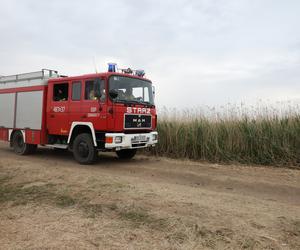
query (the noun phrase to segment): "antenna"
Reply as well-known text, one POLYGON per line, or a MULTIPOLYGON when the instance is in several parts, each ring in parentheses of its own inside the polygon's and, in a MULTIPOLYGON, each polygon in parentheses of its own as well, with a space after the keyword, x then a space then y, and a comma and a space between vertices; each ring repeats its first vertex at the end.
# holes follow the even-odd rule
POLYGON ((97 73, 98 73, 96 64, 95 60, 96 62, 95 57, 93 57, 93 62, 96 74, 97 73))

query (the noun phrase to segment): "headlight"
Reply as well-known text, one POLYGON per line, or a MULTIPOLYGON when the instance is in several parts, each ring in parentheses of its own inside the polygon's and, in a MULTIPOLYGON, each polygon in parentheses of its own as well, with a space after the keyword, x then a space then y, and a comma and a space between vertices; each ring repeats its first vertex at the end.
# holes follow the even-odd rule
POLYGON ((116 136, 115 139, 115 143, 122 143, 122 136, 116 136))
POLYGON ((152 137, 153 142, 154 141, 158 140, 158 134, 153 134, 152 137))

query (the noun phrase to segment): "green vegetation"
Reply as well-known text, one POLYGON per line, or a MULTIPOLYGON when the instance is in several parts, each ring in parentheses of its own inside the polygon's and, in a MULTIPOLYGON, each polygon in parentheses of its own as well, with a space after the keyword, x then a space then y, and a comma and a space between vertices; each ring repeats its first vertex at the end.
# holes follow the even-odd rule
POLYGON ((164 114, 159 117, 158 127, 159 137, 159 141, 158 146, 151 151, 157 155, 178 158, 184 158, 214 162, 233 162, 261 164, 300 166, 300 116, 297 111, 283 116, 279 116, 268 113, 259 114, 255 116, 221 116, 217 113, 214 117, 199 115, 192 113, 169 116, 164 114))

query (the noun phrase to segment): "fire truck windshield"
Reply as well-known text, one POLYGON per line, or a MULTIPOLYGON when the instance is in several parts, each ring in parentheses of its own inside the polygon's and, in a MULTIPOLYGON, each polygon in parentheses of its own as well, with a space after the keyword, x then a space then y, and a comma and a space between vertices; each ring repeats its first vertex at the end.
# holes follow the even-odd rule
POLYGON ((117 97, 113 100, 116 102, 133 103, 147 104, 154 105, 153 95, 152 90, 152 86, 151 82, 144 80, 133 78, 122 76, 111 76, 109 79, 109 91, 113 90, 117 93, 117 97))

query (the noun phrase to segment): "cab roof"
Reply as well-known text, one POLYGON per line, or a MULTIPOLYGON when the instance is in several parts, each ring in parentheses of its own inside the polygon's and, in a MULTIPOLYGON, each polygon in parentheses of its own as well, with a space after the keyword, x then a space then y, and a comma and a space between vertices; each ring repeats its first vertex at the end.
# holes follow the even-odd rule
POLYGON ((76 76, 68 76, 64 77, 54 78, 49 79, 49 82, 56 82, 71 81, 76 80, 91 79, 99 77, 103 77, 108 78, 113 75, 116 76, 120 76, 132 78, 143 80, 151 82, 152 81, 146 78, 142 77, 141 77, 131 74, 122 73, 116 72, 102 72, 104 73, 99 73, 87 74, 76 76))

